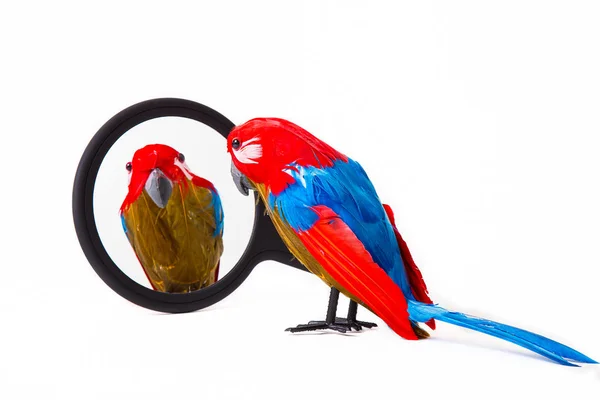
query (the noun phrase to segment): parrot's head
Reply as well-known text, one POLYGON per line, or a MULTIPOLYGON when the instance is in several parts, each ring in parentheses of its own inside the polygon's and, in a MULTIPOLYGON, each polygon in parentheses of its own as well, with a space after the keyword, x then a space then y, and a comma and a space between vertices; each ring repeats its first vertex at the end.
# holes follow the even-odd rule
POLYGON ((193 176, 185 162, 185 158, 183 154, 166 145, 160 144, 152 144, 137 150, 134 155, 131 161, 126 163, 126 169, 130 176, 128 193, 121 207, 121 212, 124 212, 132 203, 136 201, 144 190, 152 200, 158 207, 163 208, 167 205, 173 189, 174 185, 181 182, 185 182, 193 176))
POLYGON ((314 166, 321 167, 331 166, 336 159, 348 160, 346 157, 302 128, 284 119, 272 118, 256 118, 234 128, 228 136, 227 149, 232 159, 231 173, 238 190, 243 194, 248 195, 248 190, 252 188, 252 182, 265 185, 275 194, 279 193, 295 181, 291 172, 296 171, 300 167, 314 166))

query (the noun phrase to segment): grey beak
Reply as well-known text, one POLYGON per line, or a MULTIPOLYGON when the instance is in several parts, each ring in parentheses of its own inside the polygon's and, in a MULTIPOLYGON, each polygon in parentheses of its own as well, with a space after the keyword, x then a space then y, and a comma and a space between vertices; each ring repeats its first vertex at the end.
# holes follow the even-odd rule
POLYGON ((231 174, 234 182, 237 188, 243 195, 248 196, 249 192, 252 188, 252 184, 248 180, 245 175, 242 174, 235 166, 233 162, 231 164, 231 174))
POLYGON ((164 208, 167 204, 171 195, 173 185, 171 181, 164 174, 160 169, 156 168, 150 174, 147 180, 145 185, 145 189, 147 193, 154 202, 159 208, 164 208))

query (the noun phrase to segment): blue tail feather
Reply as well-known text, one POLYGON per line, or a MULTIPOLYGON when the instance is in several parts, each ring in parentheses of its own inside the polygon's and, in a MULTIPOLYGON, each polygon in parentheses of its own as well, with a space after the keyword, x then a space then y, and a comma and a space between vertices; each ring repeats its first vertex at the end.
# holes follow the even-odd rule
POLYGON ((570 363, 567 359, 582 363, 598 363, 581 353, 569 347, 545 337, 531 332, 507 325, 457 312, 449 311, 436 305, 426 304, 414 301, 409 301, 408 309, 411 319, 418 322, 425 322, 432 318, 441 321, 467 328, 509 341, 539 354, 557 362, 563 365, 572 366, 578 365, 570 363))

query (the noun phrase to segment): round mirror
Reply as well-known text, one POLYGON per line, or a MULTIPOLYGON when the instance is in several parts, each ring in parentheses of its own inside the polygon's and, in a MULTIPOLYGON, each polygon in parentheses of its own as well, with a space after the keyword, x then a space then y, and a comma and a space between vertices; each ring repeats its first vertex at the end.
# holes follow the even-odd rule
POLYGON ((293 258, 277 234, 262 204, 255 195, 248 197, 240 195, 230 175, 230 158, 226 151, 226 138, 234 124, 218 112, 198 103, 181 99, 166 98, 144 101, 123 110, 104 124, 89 143, 79 163, 73 189, 73 217, 79 242, 89 262, 106 284, 123 297, 140 306, 163 312, 189 312, 209 306, 229 295, 243 282, 255 265, 265 260, 273 260, 304 270, 303 266, 293 258))
POLYGON ((222 136, 216 135, 213 129, 195 120, 179 117, 162 117, 146 121, 131 128, 112 145, 100 167, 94 189, 94 214, 100 238, 109 255, 125 274, 138 283, 155 290, 170 293, 185 293, 207 287, 227 274, 243 254, 252 232, 254 216, 253 198, 241 196, 234 185, 229 172, 230 159, 222 136))

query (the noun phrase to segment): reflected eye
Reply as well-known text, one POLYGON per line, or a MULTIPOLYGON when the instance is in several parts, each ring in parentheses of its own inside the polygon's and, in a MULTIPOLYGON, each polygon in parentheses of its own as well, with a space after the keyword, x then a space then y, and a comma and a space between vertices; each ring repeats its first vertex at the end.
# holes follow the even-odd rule
POLYGON ((128 162, 126 165, 126 170, 129 172, 133 171, 132 170, 132 166, 131 162, 128 162))
POLYGON ((237 138, 232 140, 232 148, 236 150, 239 149, 240 146, 240 142, 237 138))
POLYGON ((179 153, 177 157, 180 162, 183 163, 185 162, 185 156, 181 153, 179 153))

